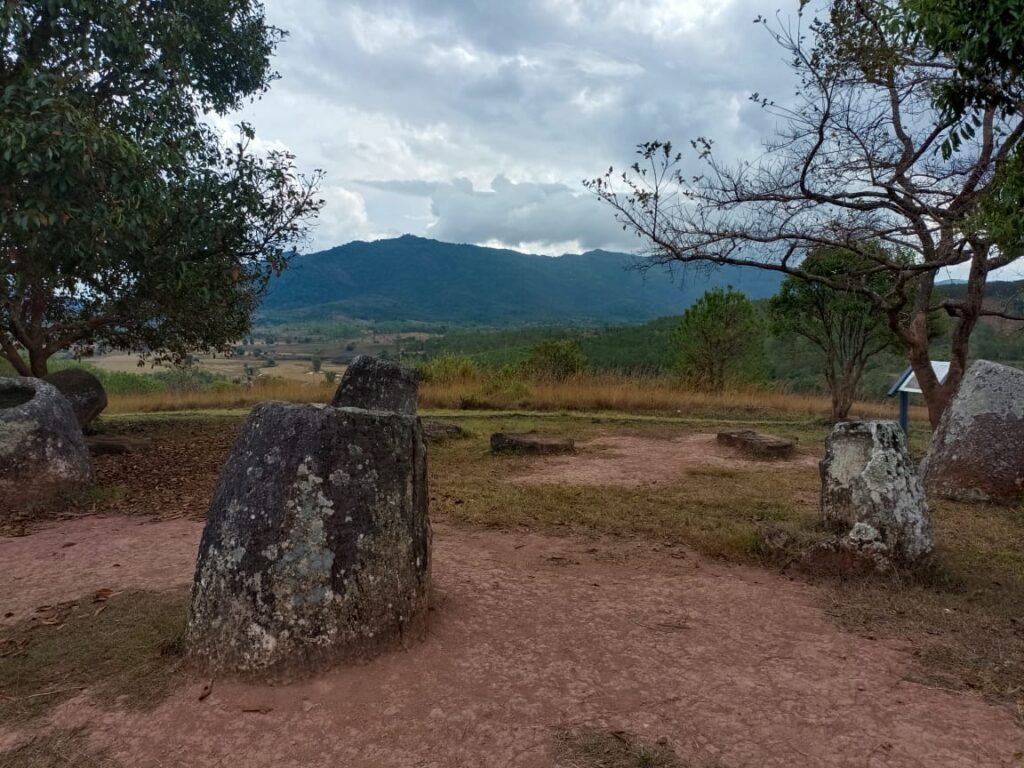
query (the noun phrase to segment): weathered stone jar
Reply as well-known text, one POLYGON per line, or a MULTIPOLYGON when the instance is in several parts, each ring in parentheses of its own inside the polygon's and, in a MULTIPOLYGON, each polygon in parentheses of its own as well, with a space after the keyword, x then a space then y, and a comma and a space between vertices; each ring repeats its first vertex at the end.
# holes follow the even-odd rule
POLYGON ((864 422, 841 422, 835 426, 826 443, 826 454, 820 466, 822 481, 822 513, 826 523, 848 533, 842 545, 859 550, 870 549, 871 557, 880 563, 884 560, 906 565, 918 563, 931 554, 934 545, 929 510, 917 471, 909 455, 903 433, 895 421, 868 421, 864 422))
POLYGON ((187 655, 211 671, 285 678, 306 675, 344 660, 364 659, 420 639, 425 632, 430 578, 430 533, 426 479, 426 452, 418 418, 391 412, 271 402, 255 407, 237 439, 214 495, 199 551, 186 637, 187 655))
POLYGON ((93 477, 90 456, 71 405, 57 389, 42 380, 29 378, 0 378, 0 513, 30 510, 91 481, 93 477))
POLYGON ((84 430, 108 406, 108 399, 104 387, 97 377, 83 368, 68 368, 46 376, 44 380, 58 389, 69 401, 81 428, 84 430))
POLYGON ((958 393, 945 411, 934 434, 923 469, 925 488, 930 494, 965 501, 988 501, 1011 503, 1024 499, 1024 371, 980 359, 972 364, 966 372, 958 393))

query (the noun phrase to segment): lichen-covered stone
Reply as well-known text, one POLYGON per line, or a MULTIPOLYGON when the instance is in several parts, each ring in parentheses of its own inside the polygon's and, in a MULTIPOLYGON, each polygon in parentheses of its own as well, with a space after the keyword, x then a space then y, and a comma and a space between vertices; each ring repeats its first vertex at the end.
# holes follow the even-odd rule
POLYGON ((85 429, 107 407, 108 399, 105 390, 100 381, 90 372, 82 368, 68 368, 46 376, 44 380, 58 389, 70 403, 81 428, 85 429))
MULTIPOLYGON (((822 511, 826 523, 838 529, 859 532, 854 543, 862 550, 862 533, 869 530, 878 534, 869 538, 884 546, 888 557, 901 564, 912 564, 929 555, 933 548, 933 535, 926 499, 915 467, 908 453, 903 432, 895 422, 883 421, 841 422, 835 426, 826 443, 826 454, 820 466, 822 481, 822 511)), ((878 547, 873 547, 872 556, 878 552, 878 547)))
POLYGON ((418 420, 411 416, 366 410, 270 402, 255 408, 238 436, 214 494, 199 551, 187 628, 186 649, 190 657, 211 671, 285 678, 311 673, 340 661, 365 658, 415 641, 424 634, 430 578, 430 529, 427 506, 426 452, 418 420))
POLYGON ((415 372, 393 362, 368 356, 358 356, 346 370, 330 405, 337 407, 349 407, 387 411, 410 415, 415 415, 417 411, 417 382, 415 372))
POLYGON ((804 553, 800 563, 803 569, 818 575, 830 575, 842 577, 886 573, 892 569, 893 559, 889 546, 884 542, 880 531, 865 523, 858 523, 844 536, 820 543, 811 547, 804 553))
POLYGON ((1024 499, 1024 371, 980 359, 971 365, 965 374, 958 393, 945 411, 933 436, 928 455, 922 469, 926 489, 930 494, 966 501, 993 501, 1011 503, 1024 499))
POLYGON ((90 482, 93 477, 90 456, 70 403, 55 387, 39 379, 23 378, 0 378, 0 513, 30 510, 54 497, 90 482))

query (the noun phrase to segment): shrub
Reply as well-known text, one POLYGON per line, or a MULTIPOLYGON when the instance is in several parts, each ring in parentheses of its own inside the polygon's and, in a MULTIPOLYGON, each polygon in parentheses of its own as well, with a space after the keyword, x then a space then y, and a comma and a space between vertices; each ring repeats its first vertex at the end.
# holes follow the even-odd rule
POLYGON ((416 368, 421 381, 433 383, 450 383, 476 381, 481 378, 481 371, 473 360, 465 356, 450 354, 445 354, 431 360, 421 363, 416 368))
POLYGON ((192 366, 188 366, 154 373, 151 377, 161 384, 165 390, 172 392, 194 392, 216 388, 222 385, 231 386, 224 378, 212 373, 192 366))
POLYGON ((563 380, 582 372, 585 367, 585 360, 575 340, 544 341, 534 347, 526 364, 528 372, 534 377, 541 379, 563 380))

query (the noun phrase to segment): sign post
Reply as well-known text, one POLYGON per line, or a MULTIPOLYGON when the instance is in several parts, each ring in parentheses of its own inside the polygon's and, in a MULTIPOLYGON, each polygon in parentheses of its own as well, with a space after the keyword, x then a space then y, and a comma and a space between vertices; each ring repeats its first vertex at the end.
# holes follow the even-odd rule
MULTIPOLYGON (((921 390, 912 368, 908 367, 888 391, 888 397, 899 395, 899 424, 904 433, 908 435, 909 421, 909 397, 910 393, 921 394, 921 390)), ((943 361, 931 361, 932 368, 941 383, 945 381, 949 370, 949 362, 943 361)))

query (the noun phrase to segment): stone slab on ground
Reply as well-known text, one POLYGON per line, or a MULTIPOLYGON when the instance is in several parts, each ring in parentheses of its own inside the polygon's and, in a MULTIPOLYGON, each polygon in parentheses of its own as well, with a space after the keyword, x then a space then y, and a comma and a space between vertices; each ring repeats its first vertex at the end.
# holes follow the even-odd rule
POLYGON ((570 438, 559 436, 547 435, 534 432, 513 433, 507 432, 493 433, 490 439, 491 452, 528 455, 557 455, 575 453, 575 442, 570 438))
POLYGON ((425 438, 428 443, 435 444, 442 443, 454 439, 460 439, 466 437, 467 433, 462 427, 455 423, 434 419, 422 419, 422 426, 425 438))
POLYGON ((430 578, 430 544, 425 447, 419 422, 415 416, 358 409, 268 402, 254 408, 236 440, 212 499, 197 563, 185 643, 187 655, 206 670, 275 679, 303 677, 343 661, 363 660, 419 640, 425 634, 430 578))
POLYGON ((753 458, 764 459, 786 459, 792 457, 795 452, 795 443, 791 440, 764 434, 749 430, 720 432, 716 435, 718 443, 738 450, 745 455, 753 458))
POLYGON ((977 360, 966 372, 959 391, 944 413, 932 438, 930 449, 922 468, 926 490, 931 494, 962 501, 988 501, 1014 503, 1024 498, 1024 371, 984 360, 977 360))

